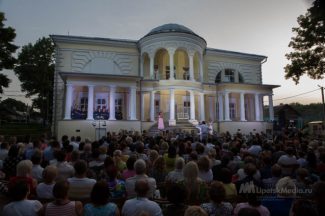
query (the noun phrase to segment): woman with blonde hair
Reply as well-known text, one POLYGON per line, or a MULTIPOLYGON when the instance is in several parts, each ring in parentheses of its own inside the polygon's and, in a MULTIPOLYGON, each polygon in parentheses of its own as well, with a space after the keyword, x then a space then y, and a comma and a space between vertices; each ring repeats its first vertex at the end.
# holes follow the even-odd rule
POLYGON ((31 161, 29 160, 21 160, 17 165, 16 172, 16 176, 10 178, 9 183, 9 188, 13 187, 17 182, 21 181, 25 181, 28 185, 30 190, 30 194, 29 197, 35 196, 36 194, 37 179, 32 178, 32 167, 33 165, 31 161))
POLYGON ((156 183, 161 183, 165 181, 165 178, 167 174, 166 170, 166 166, 165 159, 161 156, 160 156, 154 161, 153 166, 151 172, 150 171, 149 176, 154 178, 156 181, 156 183))
POLYGON ((187 199, 187 203, 191 205, 196 204, 202 203, 202 201, 206 200, 207 190, 207 186, 203 180, 198 177, 199 171, 198 167, 196 163, 192 161, 189 161, 185 166, 183 170, 184 181, 180 181, 180 184, 182 184, 186 187, 188 196, 187 199))

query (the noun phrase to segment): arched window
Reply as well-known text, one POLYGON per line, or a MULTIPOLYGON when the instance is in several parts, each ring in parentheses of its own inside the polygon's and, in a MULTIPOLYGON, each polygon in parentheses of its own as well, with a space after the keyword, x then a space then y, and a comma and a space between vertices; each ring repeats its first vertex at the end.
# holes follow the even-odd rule
POLYGON ((215 79, 215 83, 220 83, 221 81, 221 72, 221 71, 217 73, 219 74, 217 74, 215 79))
POLYGON ((235 82, 235 71, 232 69, 225 69, 224 74, 225 72, 224 78, 224 82, 235 82))

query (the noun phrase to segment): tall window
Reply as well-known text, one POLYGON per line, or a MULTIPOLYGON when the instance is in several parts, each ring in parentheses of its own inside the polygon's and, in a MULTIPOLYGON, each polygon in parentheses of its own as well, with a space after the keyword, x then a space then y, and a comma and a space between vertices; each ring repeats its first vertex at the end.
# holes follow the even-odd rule
POLYGON ((225 82, 233 82, 235 81, 234 74, 234 70, 230 69, 225 69, 225 77, 224 75, 225 82))
POLYGON ((104 107, 106 110, 106 99, 100 98, 98 98, 96 102, 97 111, 98 110, 102 110, 104 107))
POLYGON ((155 100, 155 108, 154 106, 155 117, 157 117, 159 112, 160 112, 160 100, 155 100))
POLYGON ((122 106, 123 101, 120 97, 119 99, 115 99, 115 116, 117 120, 119 120, 123 119, 122 108, 123 110, 123 104, 122 106))
POLYGON ((189 118, 190 114, 190 101, 184 101, 184 114, 187 114, 189 118))
POLYGON ((88 98, 86 97, 81 97, 80 100, 80 110, 83 111, 87 111, 88 107, 88 98))
POLYGON ((236 117, 236 108, 235 103, 229 103, 229 109, 230 119, 235 119, 236 117))

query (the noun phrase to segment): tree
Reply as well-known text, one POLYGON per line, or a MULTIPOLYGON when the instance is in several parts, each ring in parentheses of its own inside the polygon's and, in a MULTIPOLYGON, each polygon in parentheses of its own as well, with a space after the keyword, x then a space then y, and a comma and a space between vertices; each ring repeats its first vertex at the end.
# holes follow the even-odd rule
POLYGON ((14 109, 18 111, 25 112, 26 112, 27 108, 27 105, 24 103, 20 101, 16 100, 12 98, 8 98, 6 99, 2 101, 1 100, 0 106, 2 106, 6 107, 10 109, 14 109))
MULTIPOLYGON (((16 36, 15 30, 11 27, 4 27, 5 16, 4 13, 0 12, 0 72, 4 69, 13 69, 16 59, 11 55, 17 50, 18 46, 12 44, 12 43, 16 36)), ((0 92, 2 95, 3 91, 3 87, 8 87, 10 82, 10 81, 5 74, 0 73, 0 92)))
POLYGON ((299 80, 302 75, 306 74, 313 79, 321 79, 324 77, 325 69, 325 1, 321 0, 315 0, 312 6, 308 9, 306 14, 299 16, 297 20, 299 25, 300 26, 291 30, 297 35, 291 38, 291 43, 290 41, 289 46, 295 50, 287 54, 286 55, 287 59, 291 62, 285 66, 285 78, 287 79, 292 78, 298 85, 299 80))
POLYGON ((18 55, 18 61, 17 65, 14 70, 19 79, 22 83, 21 85, 22 91, 27 92, 26 96, 29 97, 33 95, 39 96, 35 99, 33 99, 33 106, 39 108, 41 114, 43 118, 43 124, 50 119, 49 109, 51 111, 52 103, 53 90, 54 74, 54 45, 51 39, 43 37, 34 44, 29 43, 28 45, 23 46, 21 51, 18 55))

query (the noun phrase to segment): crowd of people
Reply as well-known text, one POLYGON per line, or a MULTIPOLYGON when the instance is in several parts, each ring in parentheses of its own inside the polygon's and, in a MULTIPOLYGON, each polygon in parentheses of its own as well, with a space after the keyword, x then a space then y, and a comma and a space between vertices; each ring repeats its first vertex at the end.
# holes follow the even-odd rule
POLYGON ((200 135, 182 132, 162 131, 154 136, 149 136, 147 132, 122 131, 118 133, 108 132, 107 136, 97 141, 92 141, 86 138, 63 136, 60 140, 43 136, 35 140, 26 139, 22 140, 12 137, 5 139, 0 135, 0 190, 3 204, 2 215, 61 215, 111 216, 115 215, 132 216, 158 216, 162 215, 169 216, 206 216, 218 215, 253 216, 257 215, 266 216, 272 215, 319 216, 325 215, 325 146, 323 142, 306 136, 295 130, 284 130, 271 138, 262 133, 252 133, 245 135, 239 132, 233 135, 229 133, 200 135))

